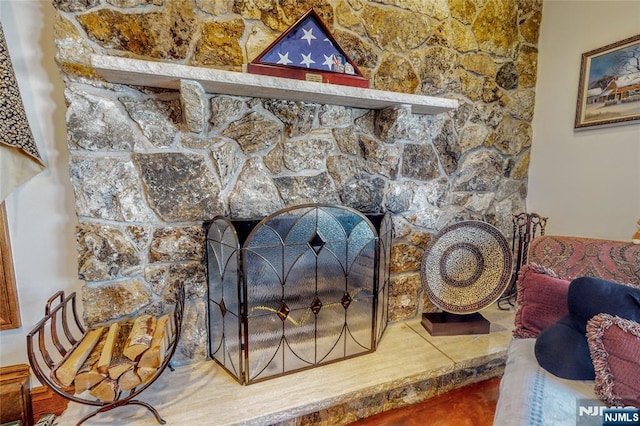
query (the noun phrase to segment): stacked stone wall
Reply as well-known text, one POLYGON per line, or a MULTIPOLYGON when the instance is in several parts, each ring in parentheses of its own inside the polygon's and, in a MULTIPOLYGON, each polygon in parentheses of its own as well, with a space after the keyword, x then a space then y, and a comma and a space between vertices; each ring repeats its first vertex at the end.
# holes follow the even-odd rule
POLYGON ((302 0, 54 0, 57 13, 55 39, 59 69, 66 86, 68 143, 71 179, 76 200, 79 277, 86 281, 83 293, 86 320, 91 324, 138 312, 158 312, 172 302, 174 283, 185 282, 188 296, 183 337, 176 360, 184 362, 206 358, 206 281, 203 222, 219 214, 237 218, 259 218, 287 206, 311 202, 342 204, 366 212, 392 212, 394 232, 390 318, 397 322, 434 308, 424 301, 419 271, 423 251, 432 235, 455 220, 474 219, 491 222, 510 238, 512 215, 525 210, 537 59, 537 43, 542 0, 302 0), (375 89, 456 98, 461 106, 455 111, 434 116, 414 115, 407 106, 376 111, 307 102, 239 97, 204 92, 197 82, 183 81, 180 91, 159 90, 140 84, 132 87, 104 82, 90 66, 91 54, 131 57, 242 72, 243 67, 312 6, 375 89))

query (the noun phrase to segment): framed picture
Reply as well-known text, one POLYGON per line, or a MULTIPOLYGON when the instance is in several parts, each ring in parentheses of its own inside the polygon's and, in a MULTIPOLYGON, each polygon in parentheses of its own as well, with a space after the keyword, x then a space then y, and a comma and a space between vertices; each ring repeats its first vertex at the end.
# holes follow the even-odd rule
POLYGON ((575 129, 582 129, 597 126, 607 126, 625 124, 629 124, 640 119, 640 34, 629 38, 582 54, 575 124, 575 129))

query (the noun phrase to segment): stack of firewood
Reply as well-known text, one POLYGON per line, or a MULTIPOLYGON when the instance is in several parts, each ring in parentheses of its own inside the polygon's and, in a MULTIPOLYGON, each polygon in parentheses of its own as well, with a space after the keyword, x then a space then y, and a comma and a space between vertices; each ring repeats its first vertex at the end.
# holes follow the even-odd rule
POLYGON ((66 388, 74 386, 75 395, 87 391, 96 398, 105 402, 111 402, 117 399, 120 391, 132 390, 152 379, 163 362, 169 345, 174 338, 175 331, 172 313, 158 317, 145 315, 89 329, 80 341, 52 371, 52 378, 66 388))

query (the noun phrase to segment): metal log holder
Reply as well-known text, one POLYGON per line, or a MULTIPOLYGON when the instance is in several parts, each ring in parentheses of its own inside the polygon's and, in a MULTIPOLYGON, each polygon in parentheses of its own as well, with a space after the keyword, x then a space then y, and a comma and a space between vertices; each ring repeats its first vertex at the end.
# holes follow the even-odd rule
POLYGON ((537 236, 545 234, 546 223, 548 218, 535 213, 529 213, 523 212, 513 216, 513 225, 512 248, 513 258, 515 262, 509 286, 503 295, 498 301, 498 306, 500 309, 507 310, 515 305, 517 293, 517 279, 520 268, 528 262, 528 251, 531 240, 537 236))
POLYGON ((176 290, 176 303, 173 314, 174 333, 165 351, 165 358, 151 379, 128 391, 120 391, 116 400, 110 402, 88 399, 83 396, 74 395, 74 387, 64 388, 51 378, 52 370, 70 354, 82 340, 86 330, 79 318, 76 307, 76 292, 66 296, 61 290, 49 298, 46 304, 44 317, 27 336, 27 348, 29 361, 34 373, 38 380, 60 396, 70 401, 98 407, 97 409, 84 417, 76 425, 80 425, 97 414, 127 405, 139 405, 148 409, 160 424, 167 423, 160 416, 156 409, 146 402, 134 399, 157 379, 167 366, 173 371, 170 361, 176 349, 180 334, 182 321, 185 295, 183 286, 179 285, 176 290))

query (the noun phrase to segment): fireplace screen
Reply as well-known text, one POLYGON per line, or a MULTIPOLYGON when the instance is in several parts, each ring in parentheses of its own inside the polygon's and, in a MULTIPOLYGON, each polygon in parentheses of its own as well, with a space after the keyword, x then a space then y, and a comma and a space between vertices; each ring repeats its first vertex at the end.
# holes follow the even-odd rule
POLYGON ((365 215, 346 207, 313 204, 294 207, 277 212, 259 221, 238 221, 216 216, 208 225, 207 236, 209 344, 210 355, 242 384, 248 384, 374 351, 386 327, 387 317, 391 221, 388 215, 365 215))

